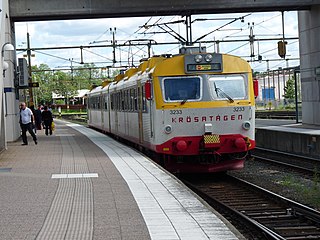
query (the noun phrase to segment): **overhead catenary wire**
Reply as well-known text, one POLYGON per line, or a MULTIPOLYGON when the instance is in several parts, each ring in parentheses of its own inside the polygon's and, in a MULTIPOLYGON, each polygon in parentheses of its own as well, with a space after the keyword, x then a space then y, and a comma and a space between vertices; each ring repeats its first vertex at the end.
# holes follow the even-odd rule
MULTIPOLYGON (((120 54, 124 52, 129 52, 125 50, 125 48, 129 48, 130 55, 127 56, 134 57, 136 54, 140 59, 146 52, 146 48, 142 47, 140 47, 144 44, 139 45, 138 43, 137 46, 137 50, 135 50, 135 48, 132 44, 132 46, 127 45, 124 48, 124 44, 120 42, 122 40, 117 40, 120 44, 116 46, 120 54)), ((170 41, 172 42, 166 42, 160 43, 159 41, 156 45, 152 46, 152 51, 154 51, 157 55, 160 48, 161 49, 161 53, 165 52, 169 53, 173 53, 170 51, 175 51, 177 49, 182 45, 180 44, 182 43, 170 41), (174 44, 177 46, 172 48, 172 50, 170 48, 164 49, 163 49, 161 45, 165 45, 166 44, 174 44)), ((146 20, 144 25, 157 23, 162 24, 163 27, 168 21, 169 23, 168 19, 173 20, 173 22, 179 22, 176 27, 173 27, 173 25, 169 25, 176 31, 177 27, 181 27, 183 23, 183 21, 179 19, 173 19, 178 17, 179 16, 176 16, 172 17, 159 17, 161 18, 150 17, 146 20)), ((132 34, 129 36, 135 37, 139 34, 143 32, 147 33, 151 33, 150 39, 154 36, 151 31, 155 29, 155 27, 150 27, 146 29, 140 28, 137 30, 132 34)), ((231 33, 231 34, 223 36, 225 34, 223 34, 221 39, 225 40, 230 39, 229 43, 233 42, 237 42, 230 38, 233 36, 235 38, 240 33, 231 33)), ((230 52, 235 52, 243 46, 234 47, 234 48, 228 51, 230 52)), ((96 41, 100 40, 104 34, 109 31, 104 31, 103 33, 99 35, 96 39, 96 41)), ((58 59, 63 59, 65 62, 71 56, 69 56, 65 58, 61 58, 61 54, 60 56, 54 56, 58 59)), ((93 47, 100 47, 108 48, 110 46, 108 44, 104 45, 99 46, 99 45, 93 47)), ((200 41, 202 40, 198 41, 202 44, 206 44, 211 42, 209 41, 200 41)), ((269 19, 264 19, 264 20, 260 22, 262 24, 265 22, 269 20, 269 19)), ((105 54, 106 59, 110 59, 110 57, 108 57, 109 53, 105 54)), ((85 50, 86 46, 83 46, 83 50, 87 51, 88 52, 92 52, 87 50, 86 48, 85 50)), ((261 54, 265 54, 265 49, 263 49, 263 51, 259 53, 261 54)), ((234 53, 239 55, 244 51, 240 50, 240 54, 238 52, 234 53)), ((269 30, 271 29, 269 29, 261 25, 263 29, 269 30)), ((210 41, 212 42, 225 42, 217 40, 215 41, 210 41)), ((240 31, 238 32, 244 32, 245 29, 240 29, 240 31)), ((256 22, 255 26, 257 27, 260 24, 256 22)), ((129 34, 128 31, 121 31, 127 34, 129 34)), ((273 15, 270 19, 277 17, 273 15)), ((198 22, 202 22, 202 19, 199 19, 198 22)), ((183 37, 184 37, 183 34, 178 33, 183 37)), ((101 57, 99 54, 93 54, 101 57)), ((233 18, 231 16, 230 20, 235 18, 233 18)), ((272 52, 272 49, 268 51, 272 52)), ((123 38, 123 33, 121 38, 123 38)), ((257 39, 259 41, 263 41, 258 39, 257 39)), ((227 44, 229 42, 225 41, 227 44)), ((44 51, 46 50, 42 50, 42 52, 44 51)), ((210 20, 209 17, 208 20, 210 20)), ((211 19, 214 20, 216 19, 211 19)), ((255 35, 258 36, 260 35, 255 35)))
MULTIPOLYGON (((33 51, 38 53, 41 54, 49 56, 54 58, 61 59, 66 61, 70 61, 69 60, 68 58, 65 58, 51 54, 45 53, 37 50, 33 50, 33 51)), ((80 62, 76 62, 79 63, 80 65, 80 62)))
POLYGON ((242 20, 247 16, 251 15, 251 13, 250 13, 248 14, 247 14, 243 16, 236 18, 235 18, 229 22, 217 28, 212 31, 211 31, 196 39, 194 42, 197 42, 202 39, 206 37, 214 32, 218 31, 219 29, 223 29, 222 28, 231 24, 234 22, 239 21, 237 20, 242 20))
POLYGON ((97 53, 93 52, 94 51, 90 51, 87 49, 83 49, 83 50, 92 54, 100 57, 108 60, 112 61, 112 59, 97 53))

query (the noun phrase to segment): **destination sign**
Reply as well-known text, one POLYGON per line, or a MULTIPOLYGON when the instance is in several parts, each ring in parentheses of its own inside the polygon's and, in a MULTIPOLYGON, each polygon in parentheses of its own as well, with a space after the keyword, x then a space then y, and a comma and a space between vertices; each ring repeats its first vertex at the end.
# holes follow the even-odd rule
POLYGON ((187 70, 190 71, 219 71, 223 70, 221 68, 221 63, 212 63, 210 64, 188 64, 187 66, 187 70))

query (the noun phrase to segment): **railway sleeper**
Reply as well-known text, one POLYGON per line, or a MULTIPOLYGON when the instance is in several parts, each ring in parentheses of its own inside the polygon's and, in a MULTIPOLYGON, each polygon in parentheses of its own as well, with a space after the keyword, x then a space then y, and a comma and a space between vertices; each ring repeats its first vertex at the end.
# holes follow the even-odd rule
POLYGON ((265 216, 280 215, 287 215, 287 211, 266 211, 264 212, 246 212, 245 214, 250 217, 261 216, 265 216))
POLYGON ((319 232, 319 228, 318 228, 314 226, 306 225, 308 226, 293 226, 279 227, 275 227, 273 228, 277 231, 282 231, 286 232, 291 231, 296 233, 296 231, 306 232, 310 232, 311 230, 311 232, 318 231, 314 233, 319 234, 320 234, 319 232))

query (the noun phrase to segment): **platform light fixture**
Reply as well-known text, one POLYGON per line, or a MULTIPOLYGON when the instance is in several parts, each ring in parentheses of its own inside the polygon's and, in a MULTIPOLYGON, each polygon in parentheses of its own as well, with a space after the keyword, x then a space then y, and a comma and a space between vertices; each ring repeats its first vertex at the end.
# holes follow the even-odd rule
MULTIPOLYGON (((7 42, 2 45, 2 51, 1 55, 3 72, 3 77, 5 77, 5 71, 9 68, 9 64, 8 63, 4 61, 4 51, 12 51, 14 50, 14 46, 11 43, 7 42)), ((4 130, 4 135, 2 139, 4 142, 4 146, 6 150, 7 148, 7 143, 6 130, 4 130)), ((3 94, 3 98, 2 101, 6 104, 5 98, 5 94, 3 94)), ((5 116, 7 116, 7 110, 4 111, 6 111, 5 116)), ((5 104, 4 108, 7 109, 7 107, 5 104)))
POLYGON ((9 68, 9 64, 8 63, 4 61, 4 52, 7 51, 12 51, 14 50, 14 46, 11 43, 7 42, 2 46, 2 52, 1 57, 2 55, 2 61, 3 75, 5 78, 5 71, 9 68))
POLYGON ((8 62, 4 61, 3 62, 3 71, 6 71, 9 67, 9 66, 8 62))
POLYGON ((7 42, 2 46, 2 57, 4 57, 4 51, 13 51, 14 49, 14 47, 11 43, 7 42))

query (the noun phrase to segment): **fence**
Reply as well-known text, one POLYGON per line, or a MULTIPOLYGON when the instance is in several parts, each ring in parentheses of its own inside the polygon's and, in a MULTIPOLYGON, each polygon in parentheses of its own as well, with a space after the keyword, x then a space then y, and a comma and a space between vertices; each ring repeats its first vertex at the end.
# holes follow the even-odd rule
POLYGON ((301 80, 300 76, 299 67, 292 68, 287 68, 274 70, 270 70, 266 72, 261 73, 257 73, 255 76, 259 83, 259 95, 256 99, 256 103, 257 109, 278 110, 291 109, 296 111, 297 121, 301 118, 301 103, 302 99, 301 94, 301 80), (286 92, 285 87, 289 88, 286 90, 294 92, 292 98, 285 98, 284 96, 286 92), (288 80, 294 79, 294 84, 289 87, 288 80))
POLYGON ((57 110, 58 110, 59 107, 64 110, 64 109, 75 110, 80 110, 78 111, 86 110, 86 105, 80 104, 74 105, 70 105, 68 106, 64 104, 54 104, 56 105, 52 105, 52 109, 57 110))

